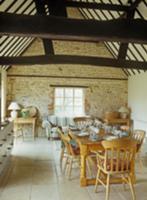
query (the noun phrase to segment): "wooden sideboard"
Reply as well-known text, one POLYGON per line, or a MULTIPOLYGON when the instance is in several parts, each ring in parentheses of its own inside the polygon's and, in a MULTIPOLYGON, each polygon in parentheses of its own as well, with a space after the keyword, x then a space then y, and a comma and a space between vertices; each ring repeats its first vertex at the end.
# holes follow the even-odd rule
POLYGON ((129 119, 116 118, 112 118, 110 119, 104 119, 104 122, 108 124, 109 125, 126 125, 130 127, 131 125, 131 120, 129 119))

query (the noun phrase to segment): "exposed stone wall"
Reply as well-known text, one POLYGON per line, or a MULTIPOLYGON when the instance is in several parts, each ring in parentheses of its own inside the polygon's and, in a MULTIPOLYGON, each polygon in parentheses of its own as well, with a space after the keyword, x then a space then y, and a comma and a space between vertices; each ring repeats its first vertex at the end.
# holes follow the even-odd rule
MULTIPOLYGON (((49 85, 72 85, 85 86, 89 87, 85 90, 85 94, 86 112, 89 114, 101 117, 103 116, 105 111, 117 110, 120 106, 125 104, 127 101, 127 80, 113 80, 108 78, 125 78, 123 71, 121 69, 89 66, 75 65, 51 65, 47 65, 25 66, 13 66, 8 72, 8 92, 7 97, 8 103, 13 100, 15 100, 24 106, 28 106, 32 105, 37 107, 41 116, 48 114, 53 114, 53 106, 54 88, 49 85), (73 78, 62 78, 59 76, 69 76, 73 78), (25 75, 26 77, 18 77, 15 75, 25 75), (27 77, 28 74, 29 76, 34 75, 37 77, 27 77), (109 79, 101 79, 99 78, 107 78, 109 79), (57 76, 58 78, 53 77, 57 76), (81 79, 77 77, 81 77, 81 79)), ((62 42, 54 41, 55 52, 59 54, 69 53, 69 54, 88 55, 111 56, 106 49, 102 43, 90 43, 66 42, 62 42)), ((29 55, 44 54, 41 40, 36 40, 24 55, 29 55)))
POLYGON ((86 89, 86 105, 87 105, 86 109, 87 113, 101 117, 105 111, 117 110, 120 106, 125 104, 127 101, 127 85, 126 81, 109 81, 93 80, 87 81, 89 80, 63 79, 40 78, 22 78, 9 78, 8 91, 8 100, 10 101, 15 100, 24 106, 28 106, 32 105, 37 107, 41 115, 48 114, 52 114, 53 110, 51 105, 53 101, 53 87, 50 87, 50 84, 57 85, 76 85, 87 86, 90 87, 86 89))

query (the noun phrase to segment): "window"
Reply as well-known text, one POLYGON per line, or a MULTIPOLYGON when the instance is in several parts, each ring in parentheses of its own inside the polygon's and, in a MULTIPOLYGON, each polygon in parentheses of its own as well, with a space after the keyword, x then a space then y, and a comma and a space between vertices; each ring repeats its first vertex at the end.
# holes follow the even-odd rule
POLYGON ((55 105, 54 107, 56 116, 57 115, 73 116, 76 115, 84 115, 84 92, 82 88, 55 88, 55 105))

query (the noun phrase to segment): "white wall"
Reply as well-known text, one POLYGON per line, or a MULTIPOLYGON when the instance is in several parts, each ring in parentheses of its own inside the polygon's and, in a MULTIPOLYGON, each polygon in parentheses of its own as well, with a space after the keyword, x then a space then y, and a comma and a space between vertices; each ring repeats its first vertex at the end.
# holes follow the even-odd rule
MULTIPOLYGON (((147 135, 147 72, 145 73, 143 73, 129 77, 128 84, 128 104, 131 109, 132 113, 131 114, 131 118, 133 119, 134 125, 134 129, 142 129, 146 131, 146 137, 147 135)), ((145 143, 144 147, 146 152, 147 152, 147 137, 145 143)))

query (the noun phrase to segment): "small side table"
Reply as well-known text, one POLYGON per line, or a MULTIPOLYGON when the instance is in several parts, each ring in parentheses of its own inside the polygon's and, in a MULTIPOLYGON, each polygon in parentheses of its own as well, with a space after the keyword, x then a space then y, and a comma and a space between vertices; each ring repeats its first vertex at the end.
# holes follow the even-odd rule
POLYGON ((21 118, 16 118, 14 121, 14 132, 18 130, 18 126, 21 125, 25 125, 29 124, 32 125, 32 131, 33 139, 35 139, 35 135, 36 123, 36 118, 35 117, 29 118, 23 118, 19 117, 21 118))

